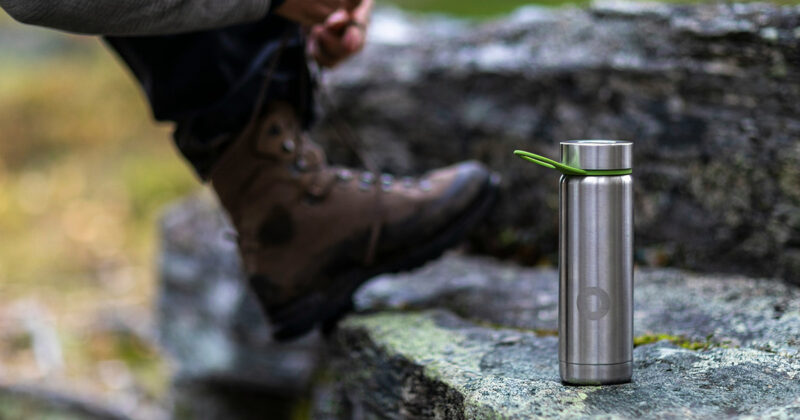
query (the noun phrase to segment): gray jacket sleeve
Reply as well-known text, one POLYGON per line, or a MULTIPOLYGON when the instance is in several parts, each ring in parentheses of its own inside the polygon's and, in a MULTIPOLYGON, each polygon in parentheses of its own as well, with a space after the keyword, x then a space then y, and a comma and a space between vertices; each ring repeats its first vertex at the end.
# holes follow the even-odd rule
POLYGON ((77 33, 109 35, 151 35, 187 32, 220 27, 257 20, 268 13, 271 0, 0 0, 0 6, 17 20, 24 23, 54 28, 77 33))

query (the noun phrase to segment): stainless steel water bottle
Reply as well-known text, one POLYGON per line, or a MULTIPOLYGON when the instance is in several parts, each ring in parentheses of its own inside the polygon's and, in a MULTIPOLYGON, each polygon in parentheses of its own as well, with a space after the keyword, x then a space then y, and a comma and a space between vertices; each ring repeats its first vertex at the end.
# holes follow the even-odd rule
POLYGON ((633 348, 633 210, 632 143, 627 141, 579 140, 561 142, 561 160, 567 166, 587 171, 586 175, 563 174, 560 181, 559 266, 560 279, 559 292, 559 351, 560 373, 562 381, 572 384, 608 384, 629 382, 632 376, 633 348))
POLYGON ((561 142, 561 162, 525 151, 514 151, 516 155, 524 159, 563 172, 560 180, 559 251, 559 355, 560 375, 563 382, 578 385, 595 385, 629 382, 632 376, 633 330, 633 212, 632 143, 627 141, 601 140, 577 140, 561 142))

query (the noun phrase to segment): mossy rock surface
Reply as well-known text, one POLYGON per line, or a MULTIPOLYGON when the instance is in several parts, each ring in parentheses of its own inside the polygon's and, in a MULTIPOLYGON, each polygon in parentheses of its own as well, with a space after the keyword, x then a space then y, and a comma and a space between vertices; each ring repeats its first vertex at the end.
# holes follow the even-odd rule
POLYGON ((556 270, 523 268, 486 259, 452 255, 408 275, 382 277, 369 284, 358 295, 357 304, 362 313, 346 318, 333 338, 333 369, 340 382, 342 417, 365 412, 367 418, 520 418, 574 416, 667 418, 672 417, 766 416, 790 418, 800 413, 800 291, 777 280, 696 275, 672 270, 637 271, 635 325, 637 340, 633 383, 623 385, 596 387, 570 387, 560 383, 557 359, 558 337, 552 334, 557 283, 556 270))
POLYGON ((30 419, 43 420, 127 420, 127 416, 97 402, 84 400, 75 397, 52 392, 42 389, 0 385, 0 419, 7 420, 26 420, 30 419))

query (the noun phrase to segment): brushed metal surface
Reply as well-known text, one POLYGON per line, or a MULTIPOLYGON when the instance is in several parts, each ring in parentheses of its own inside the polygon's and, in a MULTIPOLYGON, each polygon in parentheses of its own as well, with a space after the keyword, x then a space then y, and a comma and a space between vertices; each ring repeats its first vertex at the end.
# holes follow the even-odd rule
POLYGON ((633 165, 633 143, 629 141, 611 140, 573 140, 560 142, 561 152, 561 162, 567 165, 581 169, 594 170, 611 170, 632 169, 633 165))
POLYGON ((562 371, 562 380, 569 383, 620 383, 619 369, 585 367, 590 365, 605 366, 632 363, 633 339, 633 182, 631 175, 615 176, 564 176, 560 179, 559 310, 559 360, 566 366, 562 371))
POLYGON ((630 382, 632 375, 633 362, 629 362, 607 365, 591 364, 585 365, 560 362, 559 367, 561 377, 564 382, 576 385, 603 385, 616 384, 630 382))

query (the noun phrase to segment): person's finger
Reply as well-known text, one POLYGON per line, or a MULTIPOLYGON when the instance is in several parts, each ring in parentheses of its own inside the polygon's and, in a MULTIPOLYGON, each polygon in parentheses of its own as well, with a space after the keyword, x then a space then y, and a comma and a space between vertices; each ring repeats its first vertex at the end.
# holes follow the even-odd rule
POLYGON ((319 25, 314 25, 310 27, 310 31, 308 32, 309 36, 309 39, 314 39, 318 38, 319 34, 326 29, 324 27, 322 24, 317 24, 319 25))
POLYGON ((326 48, 322 44, 321 35, 325 30, 324 25, 320 24, 312 27, 309 33, 308 49, 310 54, 319 62, 323 61, 327 62, 331 57, 329 51, 322 51, 326 48))
POLYGON ((352 19, 365 24, 369 21, 369 18, 374 2, 373 0, 362 0, 354 9, 350 9, 349 11, 352 19))
POLYGON ((309 43, 309 53, 320 66, 327 67, 332 67, 342 60, 332 56, 324 50, 316 38, 309 43))
POLYGON ((345 31, 341 38, 343 47, 348 50, 349 53, 352 54, 359 51, 363 47, 364 43, 364 32, 359 26, 350 25, 345 31))
POLYGON ((318 40, 320 32, 324 30, 323 25, 320 24, 309 27, 307 34, 307 40, 308 38, 307 44, 309 48, 310 52, 312 47, 316 48, 316 44, 318 44, 318 40))
POLYGON ((317 39, 320 46, 323 49, 329 54, 336 57, 346 57, 351 51, 343 44, 341 36, 326 29, 317 34, 317 39))
POLYGON ((361 50, 364 44, 364 34, 362 28, 352 25, 348 25, 342 33, 333 32, 328 28, 314 30, 313 34, 315 38, 321 46, 328 53, 337 57, 345 58, 361 50))
POLYGON ((347 11, 340 9, 329 15, 324 24, 325 27, 335 32, 343 30, 349 23, 351 19, 347 11))

